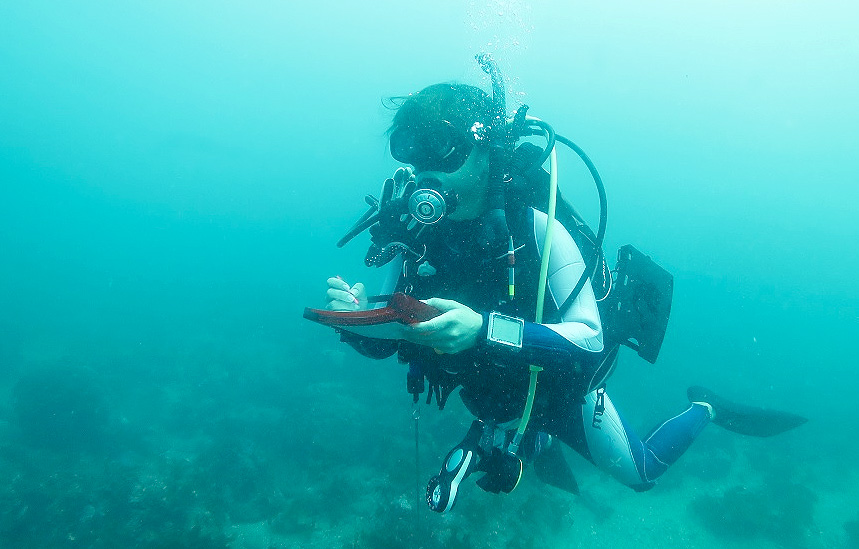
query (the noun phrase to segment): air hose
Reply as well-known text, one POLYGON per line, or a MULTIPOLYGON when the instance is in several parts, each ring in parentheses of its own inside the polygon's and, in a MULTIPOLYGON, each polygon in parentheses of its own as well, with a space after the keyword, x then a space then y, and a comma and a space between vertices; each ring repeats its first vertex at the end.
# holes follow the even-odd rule
MULTIPOLYGON (((553 236, 556 211, 557 183, 557 158, 556 149, 552 147, 549 157, 550 186, 547 213, 548 218, 540 267, 535 318, 535 323, 542 324, 543 311, 548 275, 548 268, 553 236)), ((508 447, 508 452, 516 454, 529 422, 535 397, 537 384, 537 377, 542 368, 533 364, 529 364, 529 388, 524 410, 517 431, 508 447)))

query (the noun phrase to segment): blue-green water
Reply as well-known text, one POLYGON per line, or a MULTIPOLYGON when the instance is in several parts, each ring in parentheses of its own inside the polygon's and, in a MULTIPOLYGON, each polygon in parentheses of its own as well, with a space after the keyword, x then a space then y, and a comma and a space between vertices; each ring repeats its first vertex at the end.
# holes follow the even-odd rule
MULTIPOLYGON (((0 500, 0 547, 594 547, 859 547, 856 338, 859 334, 856 245, 859 240, 859 70, 859 8, 847 1, 647 3, 460 1, 402 3, 168 2, 3 2, 0 6, 0 500), (675 298, 668 335, 656 367, 626 353, 610 383, 613 399, 639 433, 683 407, 688 384, 708 384, 737 399, 800 412, 810 423, 781 437, 756 441, 709 427, 652 492, 635 494, 569 453, 584 494, 576 499, 527 477, 510 496, 491 496, 468 484, 451 516, 415 515, 415 460, 412 412, 401 364, 370 362, 339 346, 334 335, 301 319, 303 306, 321 304, 328 275, 373 283, 379 275, 361 267, 366 237, 339 251, 333 246, 396 165, 386 154, 384 132, 392 116, 381 101, 443 80, 490 86, 472 58, 479 51, 494 52, 507 78, 510 107, 523 103, 586 149, 602 173, 609 197, 608 252, 631 241, 675 274, 675 298)), ((444 412, 425 407, 421 421, 420 480, 426 481, 471 420, 455 397, 444 412)), ((561 188, 591 217, 597 202, 585 172, 572 155, 560 156, 561 188)))

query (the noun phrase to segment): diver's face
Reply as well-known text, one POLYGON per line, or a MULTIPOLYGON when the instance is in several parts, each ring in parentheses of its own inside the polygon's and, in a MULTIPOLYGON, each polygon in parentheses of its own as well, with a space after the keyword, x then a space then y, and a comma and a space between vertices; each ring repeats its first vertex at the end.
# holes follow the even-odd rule
POLYGON ((458 221, 474 219, 485 213, 488 202, 488 188, 489 154, 487 148, 475 146, 459 169, 450 173, 438 171, 422 171, 416 172, 416 180, 419 188, 422 181, 435 178, 441 185, 440 191, 454 191, 457 196, 457 207, 447 216, 452 220, 458 221))

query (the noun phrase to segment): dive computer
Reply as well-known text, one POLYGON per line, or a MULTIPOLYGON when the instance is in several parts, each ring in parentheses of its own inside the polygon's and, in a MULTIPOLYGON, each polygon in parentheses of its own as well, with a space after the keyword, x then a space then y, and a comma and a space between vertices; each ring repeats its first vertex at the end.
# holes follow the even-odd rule
POLYGON ((521 318, 504 315, 496 312, 491 312, 488 318, 487 341, 490 345, 506 347, 515 350, 522 349, 525 320, 521 318))

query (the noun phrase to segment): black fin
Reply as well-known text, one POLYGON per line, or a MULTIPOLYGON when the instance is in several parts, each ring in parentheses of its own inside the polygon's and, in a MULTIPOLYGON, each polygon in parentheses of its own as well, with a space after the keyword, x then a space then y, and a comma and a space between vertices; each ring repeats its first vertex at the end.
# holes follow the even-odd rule
POLYGON ((561 446, 556 440, 546 448, 544 448, 534 460, 533 464, 536 475, 542 482, 576 495, 580 494, 579 487, 572 471, 563 454, 561 446))
POLYGON ((759 437, 767 437, 779 434, 799 426, 807 422, 807 418, 792 413, 762 408, 736 403, 720 397, 708 389, 698 386, 688 388, 687 394, 690 401, 695 402, 706 402, 713 407, 715 414, 714 423, 730 431, 742 434, 759 437))

